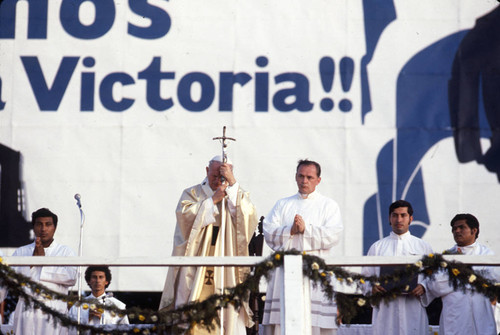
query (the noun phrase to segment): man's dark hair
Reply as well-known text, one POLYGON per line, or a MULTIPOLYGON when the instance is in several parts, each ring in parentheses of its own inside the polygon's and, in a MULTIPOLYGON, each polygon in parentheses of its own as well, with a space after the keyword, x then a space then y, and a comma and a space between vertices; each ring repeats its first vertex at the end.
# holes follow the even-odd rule
POLYGON ((88 285, 90 286, 90 282, 91 276, 94 271, 100 271, 105 273, 106 279, 106 281, 109 283, 104 287, 107 288, 111 282, 112 276, 108 266, 90 266, 86 269, 85 274, 85 279, 88 285))
POLYGON ((477 228, 477 230, 475 238, 477 239, 479 234, 479 222, 477 218, 473 215, 468 213, 463 213, 465 214, 458 214, 451 220, 450 224, 453 228, 454 223, 460 220, 465 220, 466 224, 468 225, 470 229, 477 228))
POLYGON ((395 209, 403 207, 407 207, 409 216, 413 216, 413 210, 412 205, 408 202, 404 200, 398 200, 396 201, 390 205, 389 210, 389 214, 390 216, 395 209))
POLYGON ((53 220, 54 225, 57 229, 58 218, 57 215, 52 212, 47 208, 41 208, 34 212, 33 212, 31 217, 32 219, 32 224, 34 224, 37 218, 46 217, 51 217, 53 220))
POLYGON ((316 167, 317 178, 321 176, 321 167, 319 163, 306 159, 302 159, 304 160, 299 160, 298 163, 296 170, 296 173, 298 173, 299 168, 304 165, 306 166, 313 165, 316 167))

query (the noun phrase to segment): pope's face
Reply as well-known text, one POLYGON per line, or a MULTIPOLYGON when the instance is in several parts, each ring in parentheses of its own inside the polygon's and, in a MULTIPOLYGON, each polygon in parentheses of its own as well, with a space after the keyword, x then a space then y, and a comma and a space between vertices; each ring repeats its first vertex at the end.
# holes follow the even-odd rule
POLYGON ((52 243, 56 229, 54 222, 52 217, 38 217, 33 224, 33 228, 35 237, 39 237, 42 243, 43 247, 48 247, 52 243))
POLYGON ((392 231, 396 234, 400 235, 405 233, 409 231, 409 226, 413 219, 413 217, 409 215, 408 211, 408 207, 401 207, 394 209, 389 218, 391 227, 392 227, 392 231))
POLYGON ((222 164, 221 162, 217 162, 213 161, 206 169, 207 173, 207 177, 209 184, 210 188, 214 191, 220 186, 221 186, 221 177, 220 168, 222 164))
POLYGON ((89 285, 91 288, 93 294, 97 297, 103 294, 104 294, 106 286, 110 283, 106 280, 106 276, 105 272, 101 271, 93 271, 91 274, 90 278, 89 285))
POLYGON ((296 180, 299 191, 299 193, 307 195, 315 191, 316 186, 321 182, 321 178, 317 176, 317 171, 315 165, 301 165, 298 170, 296 174, 296 180))

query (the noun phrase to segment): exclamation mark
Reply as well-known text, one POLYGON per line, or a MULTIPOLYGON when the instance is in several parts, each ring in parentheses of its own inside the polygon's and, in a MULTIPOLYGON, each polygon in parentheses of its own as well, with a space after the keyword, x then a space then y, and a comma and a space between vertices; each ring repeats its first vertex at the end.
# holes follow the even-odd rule
MULTIPOLYGON (((334 64, 334 60, 330 57, 323 57, 320 61, 319 68, 321 81, 324 91, 328 94, 332 89, 335 69, 334 64)), ((334 108, 334 103, 332 99, 328 98, 323 98, 320 104, 322 111, 330 111, 334 108)))
MULTIPOLYGON (((354 68, 354 62, 352 58, 348 57, 343 57, 340 61, 340 72, 342 88, 344 92, 348 92, 350 90, 353 78, 354 68)), ((352 104, 350 100, 346 99, 342 99, 339 104, 339 107, 342 112, 349 112, 352 108, 352 104)))

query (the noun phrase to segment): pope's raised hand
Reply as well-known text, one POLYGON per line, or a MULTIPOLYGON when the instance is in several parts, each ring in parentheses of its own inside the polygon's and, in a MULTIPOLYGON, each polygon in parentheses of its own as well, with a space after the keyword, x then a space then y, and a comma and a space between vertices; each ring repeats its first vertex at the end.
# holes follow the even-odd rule
POLYGON ((225 163, 220 166, 220 174, 223 176, 230 186, 232 186, 236 181, 232 171, 232 165, 228 164, 229 163, 225 163))
POLYGON ((216 204, 220 202, 225 196, 226 194, 225 190, 227 187, 227 181, 226 181, 218 187, 215 191, 213 196, 212 197, 213 203, 216 204))

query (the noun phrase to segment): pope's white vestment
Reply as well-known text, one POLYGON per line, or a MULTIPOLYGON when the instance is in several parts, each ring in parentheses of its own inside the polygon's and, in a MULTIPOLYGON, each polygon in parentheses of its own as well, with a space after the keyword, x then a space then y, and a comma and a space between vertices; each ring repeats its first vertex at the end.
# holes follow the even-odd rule
MULTIPOLYGON (((429 326, 427 314, 424 306, 420 299, 410 295, 403 295, 387 303, 381 302, 379 306, 373 306, 372 319, 372 335, 418 335, 427 334, 429 326)), ((391 231, 390 235, 374 243, 368 251, 367 256, 406 256, 417 255, 422 256, 432 253, 432 249, 430 245, 421 239, 414 236, 409 232, 399 235, 391 231)), ((380 267, 364 267, 362 271, 363 275, 368 276, 380 276, 380 267)), ((426 280, 420 275, 417 282, 426 288, 426 280)), ((371 285, 367 283, 364 287, 365 294, 371 294, 371 285)))
MULTIPOLYGON (((452 285, 450 284, 448 274, 444 271, 440 271, 433 279, 428 282, 427 291, 425 295, 425 301, 430 302, 437 297, 441 297, 443 306, 440 318, 439 331, 439 335, 459 335, 463 334, 472 335, 497 335, 494 315, 490 301, 487 297, 479 293, 475 293, 468 290, 464 293, 461 289, 454 290, 452 285)), ((460 253, 468 255, 493 255, 494 253, 487 247, 477 242, 469 246, 461 247, 460 253)), ((481 266, 472 266, 475 272, 483 271, 481 274, 495 281, 499 281, 498 275, 491 267, 481 266)), ((458 246, 456 245, 447 251, 449 253, 458 253, 458 246)))
MULTIPOLYGON (((80 307, 80 323, 83 324, 97 325, 114 324, 129 324, 128 315, 121 316, 117 313, 113 313, 113 314, 109 311, 105 310, 102 314, 100 319, 94 318, 89 319, 89 308, 85 309, 81 307, 73 306, 69 312, 69 316, 74 320, 78 320, 78 310, 80 307)), ((112 296, 105 293, 96 298, 92 293, 87 296, 83 299, 89 301, 90 304, 100 304, 106 306, 113 306, 123 310, 126 308, 126 304, 112 296)), ((77 329, 73 327, 70 331, 70 334, 77 334, 77 329)))
MULTIPOLYGON (((237 182, 233 185, 226 188, 225 211, 224 210, 225 224, 224 253, 222 254, 222 239, 221 228, 216 234, 216 230, 221 224, 221 202, 214 205, 212 198, 214 192, 210 187, 206 177, 202 183, 184 190, 178 203, 176 211, 177 221, 172 256, 249 256, 248 245, 258 224, 257 214, 254 206, 250 200, 249 194, 242 189, 237 182)), ((187 303, 204 299, 207 292, 219 293, 221 273, 221 267, 214 267, 212 271, 206 267, 171 267, 168 272, 160 304, 160 308, 174 309, 187 303)), ((225 309, 224 320, 227 334, 246 334, 245 326, 250 328, 253 324, 252 313, 246 301, 240 310, 235 312, 232 308, 225 309)), ((226 267, 224 269, 224 279, 225 287, 233 287, 244 281, 250 269, 246 267, 226 267)), ((193 332, 200 334, 205 330, 200 327, 193 332)))
MULTIPOLYGON (((32 335, 40 335, 67 334, 67 329, 58 324, 54 324, 50 318, 39 309, 34 309, 29 306, 26 310, 24 299, 20 298, 15 309, 14 328, 15 334, 32 335)), ((75 284, 77 268, 72 266, 34 266, 30 268, 29 266, 24 266, 13 268, 18 272, 41 284, 50 289, 66 295, 70 287, 75 284)), ((48 248, 44 248, 45 252, 45 256, 33 256, 34 257, 60 257, 77 256, 68 246, 57 244, 54 240, 48 248)), ((56 299, 46 299, 39 297, 47 306, 62 313, 67 314, 67 303, 56 299)), ((30 244, 19 248, 14 251, 13 256, 32 256, 36 244, 34 242, 30 244)))
MULTIPOLYGON (((266 242, 274 251, 295 249, 313 255, 323 257, 333 255, 333 248, 339 241, 343 228, 339 206, 335 201, 322 195, 317 190, 304 198, 298 193, 292 196, 279 200, 264 220, 263 230, 266 242), (290 235, 296 213, 300 215, 305 223, 305 230, 303 234, 290 235)), ((311 327, 315 328, 336 329, 337 306, 334 301, 329 301, 319 287, 314 288, 311 284, 309 289, 310 293, 311 327)), ((282 268, 276 269, 268 283, 264 312, 263 325, 280 326, 280 298, 282 283, 282 268)))

